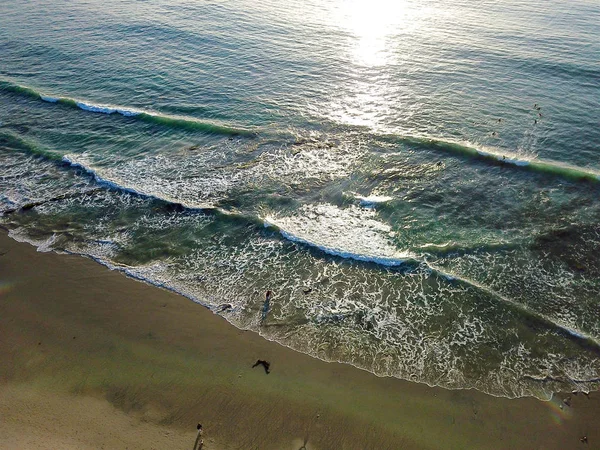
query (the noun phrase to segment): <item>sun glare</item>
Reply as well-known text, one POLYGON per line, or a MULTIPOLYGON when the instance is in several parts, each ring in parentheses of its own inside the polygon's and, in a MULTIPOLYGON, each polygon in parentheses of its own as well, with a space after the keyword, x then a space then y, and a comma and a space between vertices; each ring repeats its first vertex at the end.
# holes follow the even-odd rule
POLYGON ((389 37, 396 34, 404 33, 407 27, 411 27, 410 18, 412 9, 406 0, 353 0, 349 1, 342 1, 338 6, 338 15, 337 20, 341 27, 351 33, 354 41, 352 49, 353 57, 356 63, 367 66, 385 65, 388 61, 389 51, 388 47, 389 37))
POLYGON ((328 113, 331 118, 346 124, 369 127, 375 130, 383 130, 385 119, 391 112, 393 104, 398 106, 397 85, 389 84, 389 77, 385 67, 400 63, 404 56, 402 51, 411 35, 418 28, 423 10, 408 0, 340 0, 336 5, 331 17, 336 26, 346 37, 347 59, 351 62, 350 69, 351 76, 343 81, 340 90, 341 95, 333 95, 328 113))

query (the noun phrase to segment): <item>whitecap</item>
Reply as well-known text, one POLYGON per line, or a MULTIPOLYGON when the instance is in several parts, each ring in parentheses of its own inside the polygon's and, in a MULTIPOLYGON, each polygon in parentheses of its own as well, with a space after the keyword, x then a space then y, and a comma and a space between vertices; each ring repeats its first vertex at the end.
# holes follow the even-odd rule
POLYGON ((57 103, 59 100, 59 98, 55 97, 48 96, 44 95, 40 95, 41 100, 46 101, 44 102, 57 103))
POLYGON ((75 103, 80 109, 92 112, 95 112, 107 114, 111 114, 117 111, 117 110, 118 109, 105 106, 104 106, 89 104, 82 102, 79 101, 75 103))
POLYGON ((409 253, 398 249, 389 239, 391 228, 387 225, 377 220, 374 211, 362 209, 355 206, 343 209, 331 204, 321 204, 317 205, 303 205, 294 216, 276 217, 269 216, 264 219, 264 226, 278 229, 282 236, 291 241, 300 243, 317 248, 328 254, 354 260, 376 263, 387 266, 398 266, 414 257, 409 253))
POLYGON ((359 200, 360 205, 366 208, 373 208, 380 204, 383 204, 393 200, 393 197, 376 195, 371 195, 366 197, 358 195, 355 195, 355 198, 359 200))

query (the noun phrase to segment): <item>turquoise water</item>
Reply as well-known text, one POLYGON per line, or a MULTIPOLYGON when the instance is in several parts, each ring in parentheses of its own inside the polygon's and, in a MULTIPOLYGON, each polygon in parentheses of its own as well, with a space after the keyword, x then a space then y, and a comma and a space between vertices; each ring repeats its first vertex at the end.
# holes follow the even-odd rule
POLYGON ((33 243, 42 251, 77 252, 142 280, 180 292, 240 327, 322 359, 346 362, 376 373, 451 388, 475 388, 497 396, 547 398, 558 389, 596 390, 600 383, 600 41, 600 5, 594 1, 548 2, 352 1, 113 1, 82 0, 69 2, 15 1, 0 3, 0 223, 16 239, 33 243))

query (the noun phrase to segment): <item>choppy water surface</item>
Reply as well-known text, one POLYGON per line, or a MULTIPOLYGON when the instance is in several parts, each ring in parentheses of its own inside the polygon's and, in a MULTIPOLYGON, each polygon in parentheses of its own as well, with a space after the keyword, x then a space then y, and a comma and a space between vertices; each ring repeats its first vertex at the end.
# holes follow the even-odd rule
POLYGON ((475 388, 498 396, 548 396, 557 389, 598 389, 600 374, 600 60, 600 6, 596 1, 550 2, 350 1, 85 1, 16 1, 0 3, 0 222, 15 239, 31 242, 41 249, 85 254, 136 277, 177 291, 223 315, 235 325, 323 359, 346 362, 376 373, 452 388, 475 388))

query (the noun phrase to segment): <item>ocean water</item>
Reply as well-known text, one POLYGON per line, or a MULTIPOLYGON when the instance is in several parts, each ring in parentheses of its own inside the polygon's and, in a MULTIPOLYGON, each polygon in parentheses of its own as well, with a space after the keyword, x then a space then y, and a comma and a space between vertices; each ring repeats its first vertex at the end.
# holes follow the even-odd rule
POLYGON ((600 3, 590 0, 561 1, 337 0, 232 1, 228 0, 74 0, 69 2, 11 0, 0 4, 0 223, 13 238, 36 244, 40 250, 83 254, 139 279, 177 291, 241 327, 321 359, 345 362, 375 373, 450 388, 473 388, 502 397, 534 396, 545 399, 558 389, 596 390, 600 382, 600 3))

